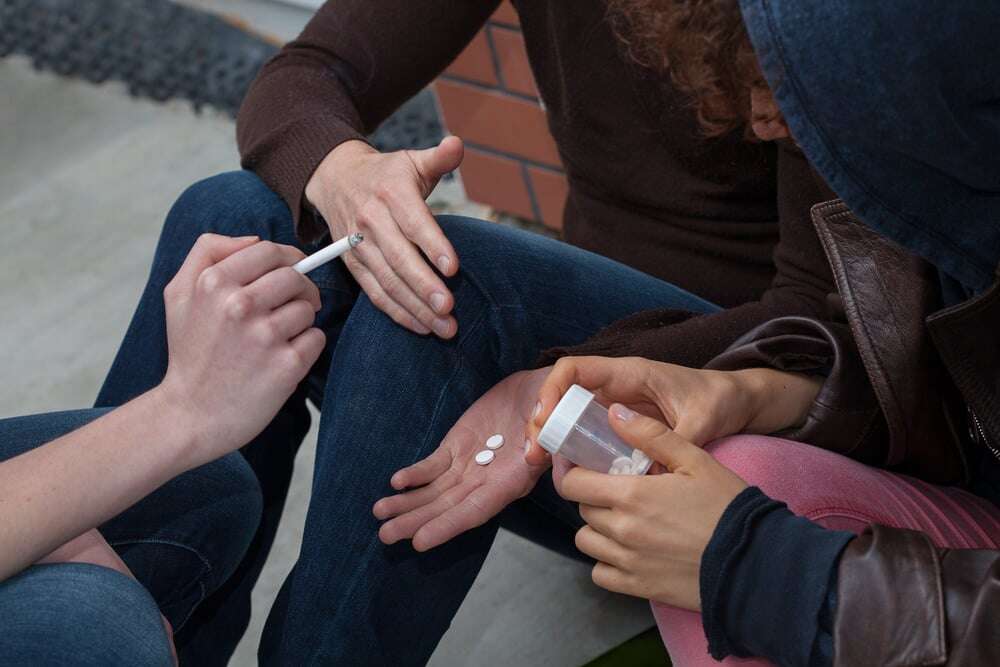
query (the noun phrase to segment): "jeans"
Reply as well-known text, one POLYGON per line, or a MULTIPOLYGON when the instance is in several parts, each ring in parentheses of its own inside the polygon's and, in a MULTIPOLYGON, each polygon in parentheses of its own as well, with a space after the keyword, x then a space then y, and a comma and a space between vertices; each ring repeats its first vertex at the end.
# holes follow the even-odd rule
MULTIPOLYGON (((681 289, 597 255, 540 236, 476 220, 444 216, 438 221, 457 251, 462 269, 446 282, 455 295, 458 335, 449 341, 413 334, 398 326, 362 296, 339 262, 311 273, 324 301, 316 323, 327 332, 329 349, 262 438, 243 450, 264 489, 264 521, 247 559, 228 586, 198 612, 190 646, 198 664, 223 664, 245 627, 250 592, 271 543, 289 481, 293 456, 309 423, 304 403, 308 396, 320 406, 322 415, 313 488, 301 554, 272 608, 260 649, 261 664, 425 664, 473 581, 501 523, 568 553, 579 518, 575 507, 557 498, 547 477, 529 497, 509 507, 502 516, 427 553, 418 554, 407 544, 381 545, 370 507, 391 490, 387 482, 393 472, 428 455, 475 400, 507 375, 531 367, 543 349, 582 342, 606 324, 654 306, 710 313, 718 307, 681 289)), ((111 406, 158 382, 167 366, 162 291, 200 233, 255 234, 284 243, 295 243, 290 213, 282 201, 249 172, 234 172, 203 181, 185 192, 168 215, 147 288, 98 402, 111 406)))
MULTIPOLYGON (((0 583, 0 614, 5 620, 5 630, 0 636, 0 664, 160 665, 172 662, 160 613, 166 616, 176 631, 183 631, 197 606, 229 578, 241 561, 260 521, 260 495, 255 477, 243 458, 235 453, 173 479, 98 529, 134 574, 136 580, 107 568, 89 564, 67 563, 35 565, 0 583)), ((0 460, 5 460, 45 444, 101 416, 108 410, 92 409, 0 420, 0 460)))

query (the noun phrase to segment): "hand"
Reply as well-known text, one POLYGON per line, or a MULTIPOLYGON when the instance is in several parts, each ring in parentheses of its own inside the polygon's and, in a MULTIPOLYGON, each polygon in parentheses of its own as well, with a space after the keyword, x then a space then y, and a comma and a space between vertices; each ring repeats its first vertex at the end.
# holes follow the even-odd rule
POLYGON ((700 610, 700 565, 703 553, 725 509, 748 484, 700 448, 682 438, 660 421, 638 414, 619 404, 613 404, 609 417, 614 429, 625 442, 641 450, 668 470, 666 474, 640 476, 612 476, 578 468, 569 471, 556 488, 563 497, 580 503, 580 513, 586 524, 576 535, 576 547, 598 561, 592 572, 593 582, 608 590, 644 598, 695 611, 700 610))
POLYGON ((161 618, 165 629, 174 665, 177 666, 179 663, 178 656, 174 640, 174 631, 172 625, 166 617, 161 614, 161 618))
POLYGON ((528 494, 548 465, 528 465, 524 459, 524 428, 533 408, 538 389, 550 368, 514 374, 497 384, 470 407, 447 435, 437 450, 427 458, 396 473, 391 480, 393 489, 409 491, 378 500, 373 509, 376 518, 387 521, 379 531, 380 539, 388 545, 410 537, 416 551, 426 551, 486 522, 514 501, 528 494), (475 455, 484 449, 485 439, 496 433, 504 435, 505 444, 495 452, 496 457, 490 465, 480 466, 474 460, 475 455))
POLYGON ((445 276, 453 276, 458 269, 459 261, 456 252, 438 225, 425 201, 442 176, 456 169, 462 161, 464 150, 461 140, 448 136, 435 148, 417 151, 406 150, 383 154, 361 141, 349 141, 339 145, 324 158, 306 186, 305 196, 327 221, 334 239, 356 232, 364 233, 365 242, 343 257, 346 266, 374 305, 399 324, 419 334, 433 333, 445 339, 455 336, 458 324, 450 314, 455 301, 441 278, 428 265, 428 261, 445 276))
POLYGON ((529 425, 527 435, 532 444, 526 458, 533 464, 540 464, 548 456, 537 442, 537 435, 560 399, 572 384, 578 384, 594 392, 598 401, 605 405, 621 402, 644 414, 664 421, 683 439, 700 446, 720 437, 740 432, 771 433, 794 426, 804 419, 821 385, 818 379, 802 375, 760 368, 729 372, 695 369, 638 358, 567 357, 559 360, 539 391, 540 409, 529 425))
POLYGON ((311 326, 321 303, 316 285, 290 267, 304 255, 295 248, 249 238, 228 238, 205 233, 198 240, 178 272, 164 290, 169 356, 168 369, 161 385, 155 391, 167 408, 177 410, 198 435, 192 453, 191 467, 213 460, 249 442, 270 422, 317 359, 325 344, 325 334, 311 326))

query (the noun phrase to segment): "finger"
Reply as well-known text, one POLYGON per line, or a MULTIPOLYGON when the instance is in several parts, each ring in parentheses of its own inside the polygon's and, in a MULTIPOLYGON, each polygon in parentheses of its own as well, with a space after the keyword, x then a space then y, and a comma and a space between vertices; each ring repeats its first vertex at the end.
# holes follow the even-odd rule
POLYGON ((312 305, 308 302, 300 299, 286 303, 273 312, 268 319, 276 337, 280 340, 291 340, 311 327, 315 320, 315 312, 312 305))
POLYGON ((609 409, 609 419, 613 429, 626 443, 646 453, 649 457, 665 466, 669 472, 675 472, 698 463, 703 456, 708 456, 703 450, 682 438, 661 421, 640 414, 620 404, 613 404, 609 409))
POLYGON ((616 517, 622 516, 607 508, 581 503, 579 506, 579 512, 582 519, 592 528, 603 535, 611 539, 620 540, 620 532, 617 528, 615 521, 616 517))
MULTIPOLYGON (((449 338, 453 336, 457 327, 454 318, 446 315, 438 317, 423 300, 417 296, 397 270, 385 258, 377 243, 358 245, 355 253, 378 282, 383 291, 417 320, 443 338, 449 338)), ((411 247, 413 261, 419 262, 427 272, 431 271, 411 247)), ((404 238, 403 243, 409 243, 404 238)))
POLYGON ((302 365, 302 377, 315 364, 326 345, 326 336, 320 329, 313 327, 308 329, 289 341, 292 348, 298 356, 302 365))
MULTIPOLYGON (((455 263, 450 259, 455 253, 423 200, 414 192, 409 196, 401 195, 398 201, 390 201, 389 212, 395 222, 389 229, 376 229, 378 246, 388 264, 396 270, 415 294, 423 300, 437 316, 447 315, 454 306, 453 296, 444 283, 428 265, 428 260, 441 269, 448 269, 453 273, 452 267, 455 263), (419 241, 428 235, 430 227, 436 232, 437 240, 424 242, 437 249, 424 252, 426 259, 419 253, 424 247, 419 241)), ((451 275, 443 270, 442 274, 451 275)))
POLYGON ((278 268, 292 265, 305 257, 302 251, 292 246, 274 243, 269 241, 262 241, 234 253, 220 262, 215 266, 226 276, 240 285, 248 285, 264 275, 278 268))
POLYGON ((444 138, 437 147, 421 150, 409 150, 404 152, 412 162, 421 180, 424 199, 429 195, 441 177, 459 167, 464 157, 464 145, 461 139, 453 135, 444 138))
POLYGON ((391 208, 394 217, 399 223, 400 228, 409 240, 415 244, 429 261, 445 276, 453 276, 459 268, 459 261, 457 253, 424 201, 416 192, 411 197, 392 203, 391 208))
POLYGON ((623 504, 623 498, 627 495, 631 483, 635 481, 635 477, 602 474, 580 467, 575 467, 565 474, 562 480, 560 494, 564 499, 585 504, 609 508, 623 504))
POLYGON ((561 486, 566 473, 567 473, 576 466, 571 461, 565 457, 560 455, 554 455, 552 458, 552 474, 554 487, 556 488, 557 492, 561 493, 561 486))
POLYGON ((438 546, 469 530, 479 527, 498 514, 514 499, 498 494, 496 490, 486 485, 481 485, 473 490, 460 504, 431 520, 419 529, 413 537, 413 546, 416 551, 423 552, 438 546))
POLYGON ((392 544, 402 539, 412 538, 421 527, 461 503, 481 483, 478 481, 468 481, 456 485, 444 492, 434 501, 388 521, 379 529, 379 538, 386 544, 392 544))
POLYGON ((453 460, 449 451, 443 447, 439 447, 431 455, 412 465, 399 470, 392 476, 390 483, 393 489, 401 490, 431 483, 449 469, 453 460))
POLYGON ((446 474, 431 484, 409 491, 396 494, 383 498, 376 502, 373 508, 373 515, 380 520, 388 520, 415 510, 420 507, 431 504, 442 494, 461 481, 460 475, 450 475, 446 474))
POLYGON ((314 313, 318 311, 321 306, 319 291, 315 283, 290 267, 282 267, 269 272, 254 281, 245 287, 245 291, 251 298, 254 304, 268 310, 272 310, 284 304, 297 299, 304 299, 312 305, 314 313))
POLYGON ((345 262, 354 277, 373 305, 402 327, 421 335, 426 335, 430 333, 430 329, 425 326, 404 308, 394 301, 381 287, 378 282, 365 265, 359 259, 345 256, 345 262))
POLYGON ((592 580, 598 586, 612 592, 643 597, 633 582, 632 577, 626 572, 608 563, 600 562, 592 569, 592 580))
POLYGON ((228 257, 234 253, 258 242, 259 236, 229 237, 207 233, 199 236, 174 278, 175 285, 186 291, 192 289, 199 276, 204 270, 228 257))
POLYGON ((618 567, 626 560, 626 550, 620 545, 611 539, 601 534, 589 526, 585 526, 576 532, 575 541, 576 547, 583 553, 598 561, 618 567))
POLYGON ((539 391, 539 406, 532 419, 533 441, 561 398, 574 383, 596 393, 611 397, 616 401, 632 403, 649 401, 649 393, 647 381, 650 361, 638 358, 572 357, 564 357, 555 364, 539 391))

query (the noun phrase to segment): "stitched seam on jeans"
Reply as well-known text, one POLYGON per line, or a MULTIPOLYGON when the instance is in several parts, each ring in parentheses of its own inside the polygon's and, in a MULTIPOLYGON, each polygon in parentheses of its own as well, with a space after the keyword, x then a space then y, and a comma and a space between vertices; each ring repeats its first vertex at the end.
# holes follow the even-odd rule
MULTIPOLYGON (((440 411, 441 406, 448 388, 463 366, 462 360, 463 356, 459 353, 459 360, 440 393, 429 422, 433 423, 440 411)), ((340 616, 343 612, 344 605, 350 600, 360 580, 356 575, 349 588, 345 591, 337 608, 336 615, 340 616)), ((472 333, 482 325, 485 319, 485 314, 481 314, 474 322, 467 327, 465 336, 460 338, 456 345, 460 351, 464 342, 468 340, 472 333)), ((363 562, 367 562, 372 551, 379 541, 377 530, 365 547, 362 553, 363 562)), ((419 451, 424 451, 429 436, 426 436, 419 451)), ((410 465, 414 464, 417 460, 412 460, 410 465)))
POLYGON ((116 540, 108 544, 113 547, 118 546, 140 544, 165 545, 176 547, 194 554, 204 567, 202 574, 198 577, 199 599, 190 608, 188 612, 175 628, 175 632, 180 631, 197 608, 207 597, 207 588, 205 584, 205 579, 213 570, 211 563, 197 550, 185 544, 173 540, 142 538, 116 540))

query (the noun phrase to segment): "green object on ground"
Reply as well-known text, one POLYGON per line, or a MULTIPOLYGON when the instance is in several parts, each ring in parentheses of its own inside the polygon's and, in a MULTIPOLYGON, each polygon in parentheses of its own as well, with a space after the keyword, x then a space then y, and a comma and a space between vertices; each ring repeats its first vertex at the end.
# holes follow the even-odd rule
POLYGON ((669 667, 671 663, 656 626, 627 641, 588 663, 583 667, 669 667))

